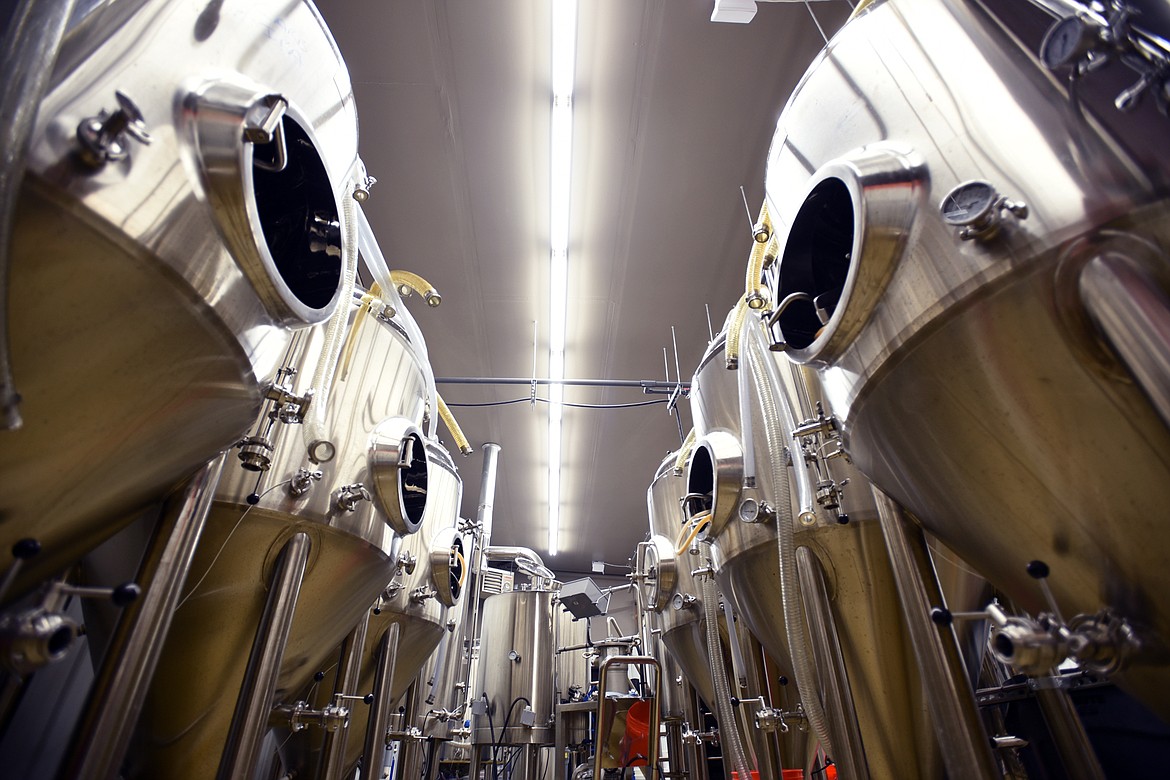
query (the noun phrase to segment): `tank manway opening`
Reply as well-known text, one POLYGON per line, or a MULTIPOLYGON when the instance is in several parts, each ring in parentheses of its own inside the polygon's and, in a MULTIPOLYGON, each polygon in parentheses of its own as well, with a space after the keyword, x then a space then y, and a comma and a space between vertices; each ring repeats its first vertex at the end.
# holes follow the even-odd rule
POLYGON ((715 484, 715 466, 710 449, 702 444, 694 448, 687 473, 687 494, 684 499, 683 512, 685 522, 713 508, 715 484))
POLYGON ((427 500, 428 480, 428 466, 425 445, 417 434, 411 433, 408 438, 406 445, 409 455, 409 465, 403 469, 401 485, 403 509, 405 509, 407 522, 415 528, 422 523, 427 500))
POLYGON ((778 301, 794 293, 806 293, 809 299, 795 299, 780 316, 778 323, 786 341, 792 348, 805 349, 816 339, 835 311, 843 293, 850 268, 855 234, 855 216, 852 197, 846 184, 837 178, 827 178, 814 187, 797 214, 785 246, 780 271, 778 301))
POLYGON ((278 273, 293 295, 303 304, 314 309, 324 309, 332 300, 340 284, 342 267, 341 233, 340 220, 330 181, 321 157, 303 127, 287 114, 282 118, 283 130, 269 143, 255 145, 253 156, 253 181, 254 195, 263 234, 278 273))

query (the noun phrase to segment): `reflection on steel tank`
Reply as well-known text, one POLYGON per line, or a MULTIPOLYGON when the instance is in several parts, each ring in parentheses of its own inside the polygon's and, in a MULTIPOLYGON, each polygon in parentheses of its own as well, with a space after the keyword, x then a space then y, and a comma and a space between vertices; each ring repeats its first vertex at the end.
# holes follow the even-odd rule
MULTIPOLYGON (((1170 588, 1170 539, 1161 526, 1170 497, 1170 272, 1166 259, 1170 174, 1164 133, 1166 43, 1137 26, 1166 20, 1164 4, 1149 4, 1156 13, 1119 19, 1066 0, 1039 3, 1061 12, 1062 21, 1030 4, 891 0, 859 10, 807 72, 779 119, 768 162, 766 194, 782 251, 770 283, 781 310, 773 331, 774 347, 818 374, 851 459, 871 480, 1010 598, 1024 621, 1050 609, 1028 563, 1039 560, 1050 574, 1046 581, 1084 665, 1116 676, 1117 681, 1165 718, 1170 716, 1170 675, 1164 662, 1170 615, 1164 595, 1170 588), (1107 59, 1100 43, 1107 31, 1115 37, 1107 59)), ((1062 644, 1040 628, 1024 632, 1039 645, 1062 644)), ((1023 661, 1011 639, 1000 648, 1008 661, 1023 661)))
MULTIPOLYGON (((284 652, 272 651, 279 670, 273 701, 279 706, 316 705, 309 693, 315 672, 331 667, 338 644, 357 626, 368 626, 371 643, 382 636, 388 616, 425 611, 429 642, 414 636, 419 656, 400 654, 401 679, 410 680, 439 640, 441 607, 428 598, 417 599, 428 583, 427 540, 454 522, 462 486, 448 455, 423 432, 430 406, 425 360, 403 324, 411 318, 399 300, 392 318, 379 300, 367 295, 352 303, 340 358, 326 402, 331 460, 318 463, 307 457, 301 425, 285 424, 263 414, 257 426, 264 434, 247 438, 240 449, 238 463, 225 468, 183 601, 177 609, 140 726, 139 777, 201 777, 213 774, 230 734, 249 726, 232 720, 250 654, 267 603, 277 591, 272 575, 291 540, 307 536, 303 581, 283 595, 295 607, 284 652), (369 614, 379 599, 386 603, 382 619, 369 614)), ((282 372, 288 396, 304 396, 325 340, 324 330, 318 327, 299 338, 282 372)), ((293 740, 286 754, 292 761, 302 744, 293 740)), ((370 675, 373 667, 364 656, 358 660, 370 675)), ((349 738, 349 746, 360 748, 361 736, 349 738)), ((269 729, 267 713, 260 734, 269 729)))
POLYGON ((0 437, 0 549, 9 550, 18 539, 34 538, 43 550, 26 563, 8 598, 63 570, 127 523, 134 511, 159 498, 240 437, 255 416, 292 332, 325 321, 338 304, 343 288, 342 234, 355 179, 364 176, 357 158, 356 118, 347 69, 315 8, 308 3, 259 1, 240 9, 229 24, 208 26, 201 4, 168 2, 86 3, 70 22, 31 133, 26 175, 19 189, 9 256, 6 324, 13 384, 3 386, 6 418, 24 424, 0 437))

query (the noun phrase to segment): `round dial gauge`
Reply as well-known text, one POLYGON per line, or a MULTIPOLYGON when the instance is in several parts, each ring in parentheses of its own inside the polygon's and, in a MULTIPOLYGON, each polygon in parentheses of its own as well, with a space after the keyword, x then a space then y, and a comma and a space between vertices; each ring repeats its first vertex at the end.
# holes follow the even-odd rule
POLYGON ((1081 20, 1075 16, 1069 16, 1055 22, 1046 33, 1040 47, 1040 58, 1049 69, 1055 69, 1075 61, 1091 48, 1093 40, 1090 28, 1081 20))
POLYGON ((939 208, 944 221, 951 225, 969 225, 985 219, 992 214, 999 195, 990 183, 978 180, 972 180, 959 185, 949 192, 942 200, 939 208))

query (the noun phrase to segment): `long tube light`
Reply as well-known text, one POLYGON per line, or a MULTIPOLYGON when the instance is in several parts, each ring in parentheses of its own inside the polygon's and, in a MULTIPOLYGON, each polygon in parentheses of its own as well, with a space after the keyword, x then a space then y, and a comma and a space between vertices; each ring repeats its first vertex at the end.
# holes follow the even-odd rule
MULTIPOLYGON (((552 101, 550 144, 550 196, 549 379, 563 381, 567 300, 568 245, 572 150, 572 97, 575 75, 577 12, 577 0, 551 0, 551 65, 552 101)), ((548 449, 549 453, 548 488, 548 553, 553 556, 558 552, 560 523, 563 384, 549 385, 548 449)))

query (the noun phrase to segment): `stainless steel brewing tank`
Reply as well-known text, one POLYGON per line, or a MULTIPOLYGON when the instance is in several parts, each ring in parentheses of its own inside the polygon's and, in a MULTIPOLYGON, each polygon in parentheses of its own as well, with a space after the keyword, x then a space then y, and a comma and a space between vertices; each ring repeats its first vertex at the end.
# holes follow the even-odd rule
MULTIPOLYGON (((674 474, 677 453, 672 453, 662 461, 647 492, 648 515, 651 538, 639 557, 644 566, 654 568, 656 574, 643 588, 643 601, 651 630, 660 632, 658 638, 705 702, 714 710, 714 689, 707 649, 702 590, 691 573, 697 566, 697 558, 684 551, 681 555, 677 554, 683 515, 681 501, 686 492, 685 476, 674 474)), ((664 690, 669 686, 664 671, 664 690)))
MULTIPOLYGON (((836 628, 865 756, 872 776, 933 777, 941 773, 940 753, 935 745, 914 658, 910 649, 893 577, 873 502, 864 479, 838 459, 833 466, 835 478, 853 483, 845 489, 841 507, 850 520, 840 525, 837 514, 816 506, 816 522, 810 526, 797 526, 794 545, 811 549, 827 575, 828 609, 836 628)), ((720 588, 779 667, 779 671, 803 690, 820 688, 833 672, 831 658, 816 658, 818 681, 801 680, 793 666, 781 594, 776 522, 747 523, 739 520, 738 505, 742 497, 744 432, 740 414, 739 372, 750 372, 750 358, 741 353, 737 371, 725 367, 726 337, 722 332, 710 345, 692 382, 692 411, 697 437, 687 471, 688 491, 710 491, 717 496, 712 523, 712 555, 720 588), (732 456, 739 446, 739 460, 732 456)), ((774 482, 765 433, 765 420, 754 380, 748 376, 757 499, 778 507, 782 488, 774 482)), ((799 421, 812 417, 817 387, 806 385, 804 374, 785 361, 778 372, 784 386, 772 389, 791 403, 799 421)), ((840 743, 847 733, 841 723, 850 714, 829 711, 828 718, 835 723, 834 739, 840 743)), ((793 480, 788 500, 796 518, 797 490, 793 480)), ((803 593, 805 612, 815 609, 811 594, 803 593)), ((792 691, 782 688, 775 695, 789 697, 792 691)), ((790 434, 783 438, 794 449, 790 434)))
POLYGON ((310 3, 262 0, 226 10, 213 21, 204 2, 154 2, 89 4, 68 32, 30 140, 27 175, 20 190, 11 248, 8 324, 16 389, 22 397, 23 428, 0 436, 0 548, 26 536, 40 539, 44 551, 25 567, 15 593, 67 566, 118 529, 130 512, 159 496, 239 437, 259 409, 263 390, 288 342, 288 331, 324 320, 336 303, 340 280, 340 223, 357 162, 356 118, 348 74, 329 32, 310 3), (109 149, 110 161, 86 165, 79 139, 119 109, 119 92, 128 118, 140 113, 149 146, 135 125, 109 149), (288 167, 277 174, 253 166, 271 158, 275 144, 244 138, 261 114, 274 117, 286 141, 288 167))
MULTIPOLYGON (((445 561, 457 538, 455 531, 462 494, 462 481, 450 456, 440 443, 432 439, 427 443, 427 456, 431 466, 427 492, 427 506, 420 530, 402 540, 401 555, 416 561, 412 571, 399 570, 377 604, 376 614, 370 615, 359 690, 368 692, 373 688, 377 649, 385 633, 396 623, 400 628, 395 655, 390 700, 397 701, 407 694, 412 683, 417 683, 420 691, 429 690, 426 681, 433 666, 436 651, 442 641, 455 641, 446 653, 458 657, 462 655, 459 621, 454 617, 458 607, 449 600, 436 595, 451 575, 450 568, 438 565, 437 553, 445 561)), ((364 716, 351 720, 346 765, 351 767, 360 753, 366 729, 364 716)), ((444 697, 434 705, 455 708, 453 689, 456 680, 443 678, 436 692, 444 697)), ((414 713, 421 716, 429 706, 414 713)), ((464 554, 463 571, 468 571, 464 554)))
MULTIPOLYGON (((1168 181, 1164 144, 1150 143, 1170 126, 1152 107, 1121 117, 1108 104, 1097 114, 1071 104, 1061 71, 1053 75, 976 3, 891 0, 876 4, 845 26, 804 77, 779 119, 768 163, 767 197, 783 250, 776 300, 795 292, 824 297, 825 328, 797 304, 780 322, 791 358, 817 368, 856 466, 1032 615, 1045 609, 1039 588, 1024 572, 1029 560, 1044 560, 1052 572, 1049 583, 1065 617, 1109 609, 1132 624, 1153 656, 1164 654, 1170 619, 1164 595, 1170 588, 1170 541, 1160 523, 1170 499, 1170 431, 1087 313, 1095 291, 1094 258, 1120 259, 1145 275, 1154 317, 1165 317, 1168 181), (957 199, 1007 196, 991 209, 993 234, 976 225, 947 224, 966 219, 948 193, 965 184, 957 199), (1143 140, 1131 146, 1115 128, 1143 140)), ((1120 681, 1165 718, 1170 716, 1170 678, 1165 665, 1139 662, 1120 681)), ((1137 364, 1130 369, 1154 372, 1146 390, 1167 386, 1166 365, 1137 364)))
POLYGON ((554 664, 552 605, 556 593, 552 591, 517 590, 490 596, 483 603, 478 665, 472 695, 488 699, 487 713, 473 716, 471 741, 477 745, 505 744, 510 745, 553 744, 554 664), (525 698, 534 711, 535 720, 532 728, 520 724, 525 698))
MULTIPOLYGON (((310 684, 313 674, 330 666, 334 649, 384 591, 396 573, 396 533, 374 495, 353 502, 351 511, 340 496, 361 494, 351 486, 370 483, 370 433, 386 420, 401 420, 404 413, 420 423, 427 397, 419 354, 396 326, 375 317, 367 307, 355 306, 329 398, 325 422, 337 452, 333 460, 323 464, 308 463, 300 424, 277 424, 274 428, 271 468, 263 472, 245 470, 238 462, 226 468, 191 570, 188 590, 174 618, 139 728, 141 765, 135 775, 154 777, 206 777, 215 773, 266 596, 273 563, 287 539, 301 531, 311 536, 312 549, 276 691, 276 703, 292 704, 310 684), (306 478, 307 492, 295 496, 290 490, 302 467, 320 471, 320 478, 306 478)), ((412 508, 424 515, 435 497, 444 496, 451 468, 444 452, 426 451, 427 469, 412 463, 412 478, 426 493, 426 506, 412 508)), ((293 391, 304 393, 325 338, 318 327, 301 338, 288 366, 295 369, 293 391)), ((449 506, 452 500, 445 497, 434 504, 449 506)))

